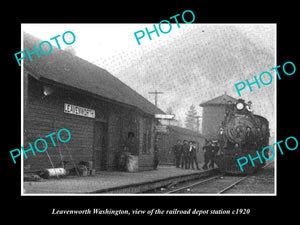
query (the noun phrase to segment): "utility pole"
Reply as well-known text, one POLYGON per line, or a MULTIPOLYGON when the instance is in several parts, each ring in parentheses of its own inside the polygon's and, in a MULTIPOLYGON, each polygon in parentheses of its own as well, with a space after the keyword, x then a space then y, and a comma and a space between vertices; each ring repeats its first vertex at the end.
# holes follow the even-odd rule
MULTIPOLYGON (((154 144, 153 162, 153 169, 157 169, 158 163, 159 165, 158 156, 159 152, 158 147, 158 139, 159 135, 157 131, 155 131, 154 144)), ((155 106, 157 107, 158 94, 163 94, 163 92, 159 92, 156 90, 153 92, 147 92, 150 94, 154 94, 155 96, 155 106)), ((157 127, 158 124, 159 126, 159 119, 157 118, 155 123, 157 127)))
POLYGON ((154 94, 155 96, 155 106, 157 107, 158 94, 162 94, 165 92, 159 92, 156 90, 153 92, 147 92, 150 94, 154 94))

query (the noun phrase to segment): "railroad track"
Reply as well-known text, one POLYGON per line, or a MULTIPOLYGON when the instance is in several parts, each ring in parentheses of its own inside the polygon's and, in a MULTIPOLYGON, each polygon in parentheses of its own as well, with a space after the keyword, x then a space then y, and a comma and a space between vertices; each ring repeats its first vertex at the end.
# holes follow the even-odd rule
POLYGON ((198 181, 196 182, 183 187, 177 188, 177 189, 166 192, 167 194, 182 193, 194 193, 205 194, 221 194, 225 192, 233 187, 242 181, 247 178, 247 176, 240 178, 242 177, 232 176, 226 176, 222 175, 215 176, 204 180, 198 181))
MULTIPOLYGON (((190 193, 205 194, 223 194, 227 192, 234 187, 251 176, 253 176, 254 175, 238 176, 228 176, 224 174, 219 175, 215 176, 206 179, 191 183, 182 187, 177 188, 172 190, 169 190, 164 193, 169 194, 184 193, 188 194, 190 193)), ((262 168, 264 168, 270 165, 271 163, 267 164, 262 168)))

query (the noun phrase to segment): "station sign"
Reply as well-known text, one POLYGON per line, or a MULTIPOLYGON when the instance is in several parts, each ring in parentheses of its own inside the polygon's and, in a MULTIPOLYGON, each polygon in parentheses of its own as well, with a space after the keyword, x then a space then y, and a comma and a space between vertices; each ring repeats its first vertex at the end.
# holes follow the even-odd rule
POLYGON ((64 106, 64 113, 66 113, 82 116, 91 118, 95 118, 95 110, 91 109, 85 108, 78 106, 73 105, 65 103, 64 106))
POLYGON ((168 119, 169 120, 174 119, 175 115, 171 114, 155 114, 155 118, 160 119, 168 119))
POLYGON ((166 125, 156 125, 155 128, 155 132, 162 133, 168 133, 168 129, 166 125))

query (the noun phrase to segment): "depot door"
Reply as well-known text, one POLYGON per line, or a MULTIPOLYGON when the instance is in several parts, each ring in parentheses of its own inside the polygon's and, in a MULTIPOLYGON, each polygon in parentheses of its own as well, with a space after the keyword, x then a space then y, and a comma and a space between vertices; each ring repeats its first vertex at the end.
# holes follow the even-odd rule
POLYGON ((107 168, 107 124, 102 122, 95 122, 94 131, 94 135, 93 154, 93 164, 95 169, 99 171, 100 170, 106 170, 107 168))

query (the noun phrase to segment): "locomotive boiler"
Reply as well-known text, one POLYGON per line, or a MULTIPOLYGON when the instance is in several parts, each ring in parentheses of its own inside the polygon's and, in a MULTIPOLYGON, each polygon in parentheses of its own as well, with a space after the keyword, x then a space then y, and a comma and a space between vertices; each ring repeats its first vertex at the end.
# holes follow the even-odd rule
POLYGON ((254 167, 249 163, 243 168, 245 172, 242 172, 236 160, 241 157, 251 155, 254 159, 257 155, 256 151, 261 149, 269 144, 269 123, 267 119, 261 116, 253 114, 251 108, 251 102, 245 103, 244 99, 240 99, 234 104, 228 104, 227 107, 225 116, 218 134, 220 146, 220 149, 215 158, 215 162, 220 170, 223 172, 234 174, 251 174, 263 166, 264 162, 254 167))

